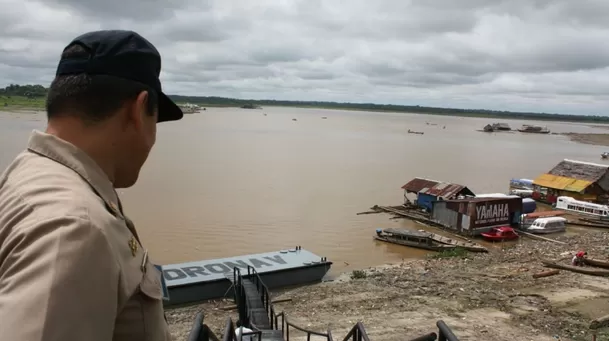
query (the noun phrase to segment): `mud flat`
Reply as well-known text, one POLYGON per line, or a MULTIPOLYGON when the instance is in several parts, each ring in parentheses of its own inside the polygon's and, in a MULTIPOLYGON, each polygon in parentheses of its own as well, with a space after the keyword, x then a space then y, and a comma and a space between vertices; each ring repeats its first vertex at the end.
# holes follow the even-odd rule
POLYGON ((605 146, 609 146, 609 134, 595 133, 565 133, 562 135, 568 136, 572 141, 587 144, 605 146))
MULTIPOLYGON (((609 314, 609 278, 597 277, 561 271, 557 275, 534 279, 533 275, 550 270, 541 264, 541 259, 553 259, 568 264, 571 253, 585 249, 593 258, 609 260, 609 232, 591 232, 580 235, 555 237, 566 245, 524 239, 510 247, 494 248, 487 254, 468 254, 455 257, 405 261, 399 264, 385 265, 359 272, 342 274, 335 281, 274 293, 273 299, 291 298, 291 302, 275 304, 276 311, 286 311, 292 323, 321 332, 331 329, 335 338, 342 338, 358 319, 364 323, 371 340, 375 341, 396 340, 402 341, 435 331, 435 321, 443 319, 461 340, 554 340, 592 340, 588 326, 593 319, 609 314)), ((210 302, 195 307, 167 310, 167 316, 174 339, 184 339, 192 325, 195 312, 205 310, 206 322, 219 336, 228 316, 236 317, 236 312, 221 309, 233 303, 227 300, 210 302)), ((302 335, 290 329, 290 339, 297 339, 302 335)), ((609 335, 599 332, 598 340, 606 339, 609 335)))

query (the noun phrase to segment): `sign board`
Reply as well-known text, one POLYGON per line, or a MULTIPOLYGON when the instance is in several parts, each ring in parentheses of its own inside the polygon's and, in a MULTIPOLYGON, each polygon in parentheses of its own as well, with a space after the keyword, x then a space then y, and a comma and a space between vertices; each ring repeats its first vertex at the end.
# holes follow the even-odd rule
POLYGON ((476 219, 473 225, 484 225, 507 224, 510 222, 510 218, 509 203, 491 203, 491 204, 476 206, 476 219))
POLYGON ((166 283, 165 278, 163 274, 163 266, 161 265, 155 265, 157 264, 153 265, 160 271, 161 275, 161 284, 163 295, 163 300, 169 301, 170 300, 169 296, 169 292, 166 283))
POLYGON ((302 249, 291 249, 281 251, 208 260, 177 264, 163 265, 163 276, 169 288, 176 286, 184 285, 201 282, 225 279, 227 275, 233 276, 233 269, 236 267, 241 270, 242 275, 246 275, 248 266, 252 266, 258 273, 270 272, 295 268, 321 263, 321 257, 302 249))

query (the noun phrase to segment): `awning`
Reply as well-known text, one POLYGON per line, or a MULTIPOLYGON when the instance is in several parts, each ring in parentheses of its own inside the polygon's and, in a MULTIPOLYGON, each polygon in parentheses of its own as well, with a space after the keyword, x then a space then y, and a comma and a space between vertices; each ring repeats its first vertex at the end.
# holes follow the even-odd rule
POLYGON ((579 193, 583 191, 588 187, 593 184, 593 182, 584 180, 580 180, 572 178, 559 176, 548 174, 542 174, 533 181, 533 184, 542 187, 579 193))

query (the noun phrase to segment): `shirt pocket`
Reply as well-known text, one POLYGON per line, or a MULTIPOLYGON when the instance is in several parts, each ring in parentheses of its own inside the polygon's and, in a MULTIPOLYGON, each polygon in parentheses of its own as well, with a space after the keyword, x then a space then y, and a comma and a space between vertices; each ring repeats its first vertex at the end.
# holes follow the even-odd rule
POLYGON ((140 290, 140 301, 141 305, 144 328, 146 336, 146 340, 155 340, 163 341, 168 340, 168 331, 167 324, 165 319, 162 299, 163 295, 161 284, 161 273, 152 263, 147 262, 144 274, 139 286, 140 290))

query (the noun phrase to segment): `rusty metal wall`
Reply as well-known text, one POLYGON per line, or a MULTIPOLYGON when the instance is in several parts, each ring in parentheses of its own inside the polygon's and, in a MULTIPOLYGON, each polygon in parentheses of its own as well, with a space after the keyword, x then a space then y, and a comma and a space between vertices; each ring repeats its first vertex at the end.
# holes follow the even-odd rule
POLYGON ((455 230, 460 232, 459 223, 459 212, 449 208, 449 202, 439 201, 441 202, 433 202, 433 208, 431 218, 435 221, 444 226, 450 229, 455 230))

